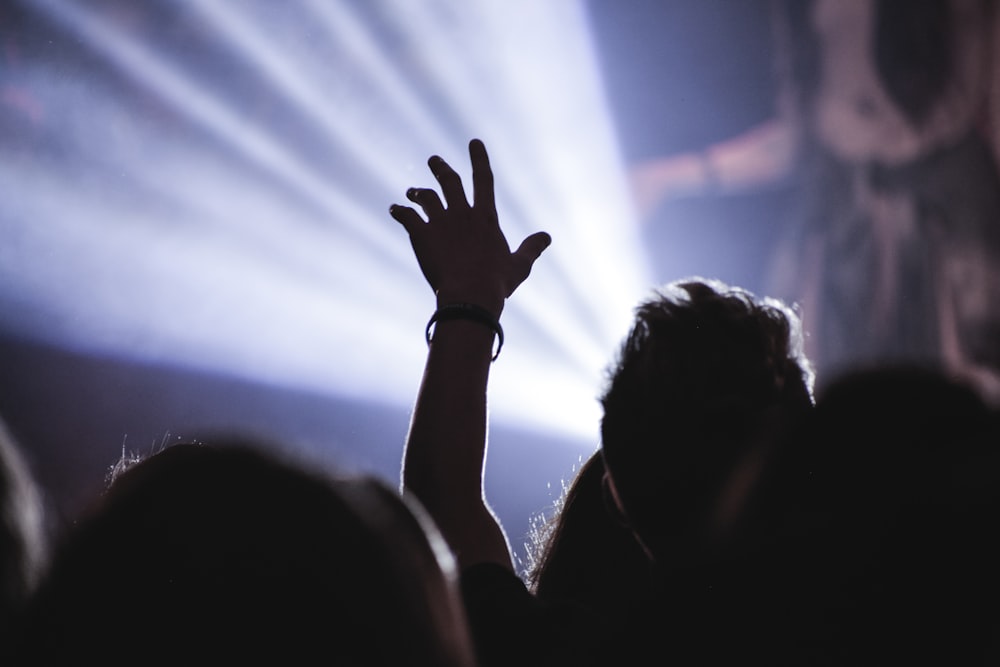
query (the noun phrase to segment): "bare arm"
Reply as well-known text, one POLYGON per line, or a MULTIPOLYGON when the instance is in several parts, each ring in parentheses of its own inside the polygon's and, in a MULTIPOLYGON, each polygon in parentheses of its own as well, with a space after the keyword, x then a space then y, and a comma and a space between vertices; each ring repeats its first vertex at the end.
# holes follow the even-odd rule
POLYGON ((629 175, 635 203, 641 217, 646 218, 665 200, 677 197, 740 193, 777 182, 788 175, 794 163, 798 144, 797 128, 785 119, 777 117, 739 135, 708 147, 701 151, 666 156, 633 165, 629 175))
MULTIPOLYGON (((487 388, 495 335, 487 325, 464 318, 436 323, 406 441, 401 474, 402 489, 415 495, 429 512, 454 551, 461 568, 480 562, 499 563, 513 570, 511 554, 506 535, 483 495, 483 471, 487 441, 487 388)), ((459 304, 474 304, 499 320, 505 301, 528 275, 534 262, 551 241, 544 231, 531 235, 512 253, 500 228, 494 198, 493 176, 485 146, 474 138, 469 146, 473 172, 474 202, 469 204, 459 175, 439 157, 433 155, 427 162, 444 195, 444 203, 433 189, 411 188, 406 196, 423 210, 426 220, 413 208, 393 204, 389 213, 406 229, 422 272, 435 293, 437 307, 459 304)))

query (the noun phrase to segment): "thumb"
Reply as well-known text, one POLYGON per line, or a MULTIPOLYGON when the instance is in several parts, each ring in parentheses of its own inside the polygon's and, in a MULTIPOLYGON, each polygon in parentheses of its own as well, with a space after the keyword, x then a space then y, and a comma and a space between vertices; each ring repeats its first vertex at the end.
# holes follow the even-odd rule
POLYGON ((512 255, 512 261, 514 268, 514 281, 510 289, 511 293, 528 276, 535 261, 551 243, 551 236, 545 232, 538 232, 526 238, 512 255))
POLYGON ((545 232, 538 232, 526 238, 514 253, 515 262, 527 266, 529 269, 546 248, 551 244, 551 236, 545 232))

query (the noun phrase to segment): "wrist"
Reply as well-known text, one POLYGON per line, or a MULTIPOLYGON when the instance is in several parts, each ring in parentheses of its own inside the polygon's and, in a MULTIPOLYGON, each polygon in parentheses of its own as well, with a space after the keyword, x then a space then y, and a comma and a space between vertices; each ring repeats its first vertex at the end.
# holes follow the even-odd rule
POLYGON ((499 320, 503 310, 505 299, 484 291, 467 290, 436 290, 436 307, 439 309, 456 304, 471 304, 489 313, 495 320, 499 320))
POLYGON ((475 304, 459 302, 444 305, 437 308, 427 323, 425 334, 427 344, 431 344, 438 325, 445 322, 458 321, 468 322, 489 331, 496 340, 495 352, 491 354, 491 360, 496 360, 504 343, 504 331, 497 318, 489 311, 475 304))

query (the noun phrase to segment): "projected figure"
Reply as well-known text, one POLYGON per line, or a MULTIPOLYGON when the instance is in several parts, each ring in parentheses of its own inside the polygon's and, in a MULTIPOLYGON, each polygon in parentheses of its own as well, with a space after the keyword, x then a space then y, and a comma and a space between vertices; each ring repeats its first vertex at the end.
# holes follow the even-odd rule
POLYGON ((777 0, 773 3, 779 88, 775 119, 697 154, 674 155, 636 166, 632 176, 639 211, 649 215, 664 198, 753 188, 792 177, 799 201, 771 262, 768 292, 802 305, 810 353, 821 375, 861 363, 903 358, 945 363, 952 370, 972 377, 991 395, 1000 396, 1000 183, 996 161, 1000 146, 1000 32, 994 0, 777 0))

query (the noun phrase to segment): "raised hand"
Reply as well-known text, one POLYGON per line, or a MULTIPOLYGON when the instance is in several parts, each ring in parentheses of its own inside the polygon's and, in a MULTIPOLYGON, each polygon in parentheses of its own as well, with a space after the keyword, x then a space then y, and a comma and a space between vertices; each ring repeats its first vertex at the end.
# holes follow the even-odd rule
POLYGON ((499 316, 505 300, 529 275, 534 262, 551 242, 549 234, 540 231, 527 237, 513 253, 499 225, 494 194, 494 179, 486 149, 481 140, 473 139, 469 145, 473 179, 473 203, 469 204, 460 175, 438 155, 428 159, 428 166, 441 187, 444 203, 435 190, 428 188, 410 188, 406 194, 408 199, 420 206, 427 220, 411 207, 393 204, 389 214, 406 229, 422 272, 436 295, 439 306, 454 303, 474 303, 499 316))
POLYGON ((484 143, 474 138, 469 145, 473 183, 473 203, 469 203, 460 177, 441 157, 433 156, 427 161, 445 201, 431 188, 411 188, 406 195, 423 213, 401 204, 390 207, 390 215, 406 229, 422 272, 437 296, 437 310, 430 320, 436 323, 407 437, 401 474, 401 489, 416 496, 433 518, 453 550, 461 568, 486 561, 514 570, 510 541, 483 494, 482 475, 486 450, 487 418, 487 386, 491 362, 498 356, 503 339, 499 319, 506 298, 528 277, 534 262, 552 241, 547 233, 539 232, 527 237, 513 253, 499 225, 494 195, 493 175, 484 143), (460 316, 441 319, 442 312, 454 314, 457 307, 460 316))

